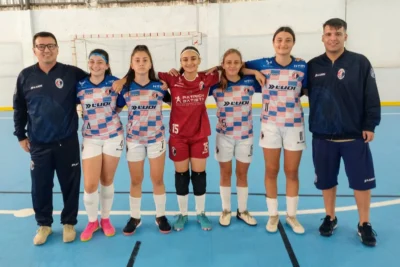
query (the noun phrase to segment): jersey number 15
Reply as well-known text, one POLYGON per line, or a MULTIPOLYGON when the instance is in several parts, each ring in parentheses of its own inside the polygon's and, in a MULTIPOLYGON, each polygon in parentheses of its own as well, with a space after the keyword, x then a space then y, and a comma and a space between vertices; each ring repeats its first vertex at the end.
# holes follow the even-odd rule
POLYGON ((177 134, 179 133, 179 125, 177 124, 172 124, 172 133, 177 134))

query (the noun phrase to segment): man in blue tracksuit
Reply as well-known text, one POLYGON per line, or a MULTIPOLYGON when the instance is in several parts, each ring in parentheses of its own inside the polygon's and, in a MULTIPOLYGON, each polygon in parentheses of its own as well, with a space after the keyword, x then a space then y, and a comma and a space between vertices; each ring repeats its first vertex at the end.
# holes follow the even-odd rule
POLYGON ((75 238, 76 234, 74 226, 77 222, 81 169, 78 136, 77 137, 78 119, 76 108, 76 83, 88 75, 78 68, 57 62, 58 48, 57 40, 53 34, 46 32, 39 32, 33 38, 33 50, 38 60, 38 63, 22 70, 18 77, 13 100, 15 133, 22 148, 31 155, 32 198, 36 221, 40 227, 33 241, 36 246, 45 243, 51 231, 53 206, 52 201, 52 193, 54 174, 56 172, 63 196, 64 206, 61 216, 61 222, 64 226, 63 235, 64 242, 72 242, 75 238))
POLYGON ((373 162, 369 144, 374 138, 374 129, 380 122, 381 116, 380 101, 373 68, 365 56, 348 51, 343 47, 347 37, 347 23, 340 19, 330 19, 323 26, 324 33, 322 39, 325 46, 326 53, 311 60, 308 64, 308 85, 310 109, 309 126, 313 136, 312 145, 313 159, 315 170, 315 184, 318 189, 322 190, 325 204, 326 216, 319 230, 322 236, 331 236, 337 225, 337 219, 335 215, 335 206, 337 181, 341 157, 343 160, 350 187, 354 192, 359 214, 358 233, 363 244, 374 247, 376 243, 375 234, 369 221, 371 189, 376 187, 373 162))

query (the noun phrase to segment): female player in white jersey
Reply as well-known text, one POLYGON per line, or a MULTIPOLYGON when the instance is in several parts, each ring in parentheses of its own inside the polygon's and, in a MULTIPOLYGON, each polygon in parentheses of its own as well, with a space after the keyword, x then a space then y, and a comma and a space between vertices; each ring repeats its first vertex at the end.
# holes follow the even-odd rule
POLYGON ((125 79, 126 81, 124 89, 122 90, 118 99, 118 107, 121 108, 127 104, 128 110, 128 119, 126 143, 127 157, 131 179, 130 192, 130 209, 131 215, 129 220, 123 230, 124 235, 132 235, 141 224, 141 219, 140 210, 141 206, 142 184, 144 176, 144 165, 145 157, 148 157, 150 165, 150 177, 153 184, 153 195, 156 211, 156 217, 155 221, 161 233, 170 233, 171 227, 165 215, 166 196, 163 179, 164 171, 166 146, 165 135, 165 128, 163 124, 162 108, 164 96, 169 95, 168 91, 161 89, 162 83, 156 79, 153 62, 149 49, 144 45, 139 45, 134 48, 131 57, 131 62, 130 67, 125 79))
MULTIPOLYGON (((254 76, 245 76, 240 72, 243 64, 241 53, 235 49, 230 49, 225 52, 222 62, 222 72, 220 82, 211 88, 210 93, 215 99, 217 106, 217 116, 218 120, 216 130, 217 131, 215 157, 220 166, 220 192, 223 211, 219 220, 220 225, 225 226, 230 225, 231 219, 231 192, 232 158, 236 158, 237 196, 238 200, 237 218, 252 226, 257 224, 256 219, 250 215, 247 209, 248 190, 247 175, 253 152, 253 132, 252 109, 252 97, 255 92, 261 93, 261 88, 254 76)), ((263 78, 264 78, 261 73, 257 74, 263 78)))
MULTIPOLYGON (((260 141, 260 145, 263 149, 266 169, 265 176, 265 183, 267 196, 266 201, 270 217, 266 226, 267 231, 276 233, 279 221, 277 194, 277 178, 279 170, 280 156, 282 146, 284 149, 284 170, 286 177, 286 194, 287 212, 286 221, 295 233, 301 234, 305 231, 303 227, 296 218, 298 202, 299 181, 298 172, 302 151, 306 147, 305 142, 304 117, 300 100, 301 92, 307 85, 307 65, 305 61, 291 57, 291 51, 295 43, 295 35, 292 29, 288 27, 281 27, 275 33, 273 37, 273 45, 276 53, 275 57, 265 58, 250 61, 245 63, 246 68, 258 70, 266 76, 267 82, 262 91, 263 107, 261 116, 262 122, 260 141)), ((251 74, 251 71, 245 70, 244 73, 251 74)))
POLYGON ((112 90, 112 83, 118 79, 111 75, 108 52, 100 49, 95 49, 90 53, 88 65, 90 72, 90 76, 79 82, 77 88, 77 93, 78 103, 82 105, 83 117, 84 122, 82 129, 83 138, 82 151, 82 160, 84 179, 84 203, 88 216, 89 222, 80 237, 82 241, 87 241, 91 239, 94 232, 101 227, 106 236, 113 236, 115 233, 115 229, 112 225, 109 218, 114 196, 114 187, 113 182, 115 173, 123 148, 123 128, 116 110, 116 106, 118 94, 112 90), (101 208, 101 219, 99 225, 98 218, 98 211, 99 201, 101 208), (100 196, 98 192, 99 180, 100 182, 100 196))

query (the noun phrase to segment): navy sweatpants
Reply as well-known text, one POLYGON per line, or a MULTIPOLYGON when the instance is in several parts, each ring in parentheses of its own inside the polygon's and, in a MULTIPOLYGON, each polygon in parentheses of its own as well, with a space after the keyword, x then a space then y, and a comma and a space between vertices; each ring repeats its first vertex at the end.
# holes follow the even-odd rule
POLYGON ((66 139, 50 144, 32 144, 30 149, 31 159, 32 199, 36 220, 39 226, 50 226, 53 222, 52 211, 53 213, 53 198, 54 174, 56 171, 63 197, 64 207, 61 214, 61 223, 75 225, 77 222, 77 215, 79 207, 79 196, 81 169, 80 164, 80 150, 78 137, 76 133, 75 135, 66 139))

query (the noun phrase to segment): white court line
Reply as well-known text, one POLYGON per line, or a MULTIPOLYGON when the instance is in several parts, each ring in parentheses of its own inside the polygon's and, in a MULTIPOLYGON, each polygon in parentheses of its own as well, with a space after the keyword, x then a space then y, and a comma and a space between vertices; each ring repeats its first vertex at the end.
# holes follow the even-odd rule
MULTIPOLYGON (((0 210, 0 214, 5 215, 13 215, 16 217, 28 217, 34 215, 33 209, 27 208, 28 209, 12 210, 0 210)), ((371 203, 370 207, 375 208, 396 205, 400 204, 400 199, 396 199, 394 200, 390 200, 378 202, 371 203)), ((305 214, 325 214, 325 209, 316 209, 298 210, 297 213, 298 215, 305 214)), ((334 211, 339 212, 358 210, 356 205, 350 205, 352 206, 337 207, 334 211)), ((251 212, 252 216, 269 216, 268 212, 265 211, 251 212)), ((111 211, 111 215, 130 215, 130 211, 111 211)), ((146 216, 153 216, 157 215, 155 211, 141 211, 141 215, 146 216)), ((221 212, 206 212, 206 216, 219 217, 221 212)), ((169 216, 173 216, 179 214, 179 211, 166 211, 165 214, 169 216)), ((87 211, 79 211, 78 215, 87 215, 87 211)), ((195 216, 197 212, 188 212, 188 216, 195 216)), ((60 215, 62 211, 54 211, 53 214, 56 215, 60 215)), ((286 211, 280 211, 278 215, 286 215, 286 211)), ((236 212, 232 212, 232 216, 236 216, 236 212)), ((100 211, 98 214, 100 215, 100 211)))
MULTIPOLYGON (((400 113, 382 113, 381 115, 385 116, 396 115, 400 115, 400 113)), ((13 119, 13 117, 0 117, 0 120, 9 120, 13 119)), ((260 117, 260 114, 253 114, 253 117, 260 117)), ((165 118, 169 118, 171 116, 167 115, 162 116, 165 118)), ((216 117, 216 115, 209 115, 209 117, 216 117)), ((126 118, 129 116, 119 116, 122 118, 126 118)), ((309 114, 304 114, 304 116, 309 116, 309 114)))

